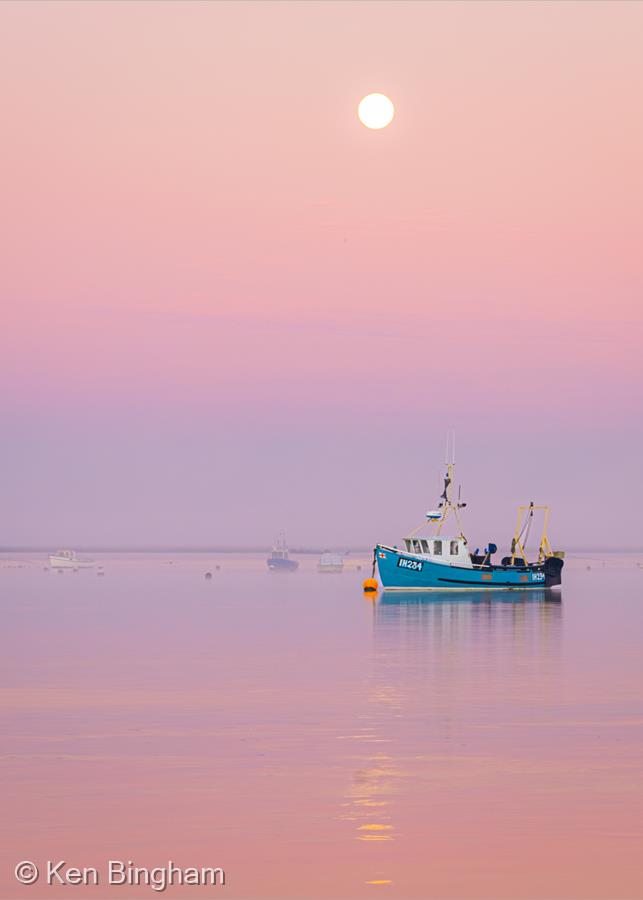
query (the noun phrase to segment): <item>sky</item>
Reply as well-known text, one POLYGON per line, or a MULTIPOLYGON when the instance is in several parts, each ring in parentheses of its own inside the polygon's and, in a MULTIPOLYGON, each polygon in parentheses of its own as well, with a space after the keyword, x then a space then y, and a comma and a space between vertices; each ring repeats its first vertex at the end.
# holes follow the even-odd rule
POLYGON ((634 3, 349 3, 48 3, 0 4, 0 102, 2 110, 0 253, 0 409, 0 546, 264 546, 285 528, 291 546, 362 546, 399 540, 434 505, 441 488, 446 432, 457 432, 457 479, 469 504, 465 528, 474 544, 511 538, 516 504, 532 500, 553 505, 551 542, 564 548, 643 548, 641 532, 643 212, 643 5, 634 3), (356 119, 358 101, 371 91, 387 94, 396 106, 394 122, 381 132, 368 130, 356 119))

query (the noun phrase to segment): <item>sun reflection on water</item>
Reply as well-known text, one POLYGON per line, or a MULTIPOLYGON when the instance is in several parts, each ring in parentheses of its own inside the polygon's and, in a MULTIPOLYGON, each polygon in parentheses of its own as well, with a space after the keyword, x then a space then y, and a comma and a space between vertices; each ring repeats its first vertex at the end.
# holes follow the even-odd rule
MULTIPOLYGON (((466 750, 460 732, 458 708, 481 688, 475 677, 475 667, 486 663, 496 643, 503 664, 519 671, 532 660, 559 656, 561 617, 560 594, 552 596, 541 590, 527 593, 490 591, 483 594, 398 594, 384 592, 373 605, 372 671, 365 673, 363 706, 354 734, 337 736, 357 751, 344 759, 358 762, 343 800, 340 818, 354 824, 353 839, 371 846, 373 876, 363 883, 375 886, 394 884, 387 847, 405 839, 397 821, 402 817, 407 834, 432 827, 422 815, 413 793, 423 792, 429 801, 433 791, 460 791, 464 785, 462 768, 466 750), (367 755, 359 752, 367 744, 386 744, 386 751, 367 755)), ((467 759, 466 768, 479 775, 489 770, 487 759, 467 759)))

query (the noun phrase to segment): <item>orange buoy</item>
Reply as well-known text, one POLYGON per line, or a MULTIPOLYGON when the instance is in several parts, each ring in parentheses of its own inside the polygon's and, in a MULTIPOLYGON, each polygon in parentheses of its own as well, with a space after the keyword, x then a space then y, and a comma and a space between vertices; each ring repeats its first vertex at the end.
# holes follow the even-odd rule
POLYGON ((378 587, 378 581, 374 578, 367 578, 363 583, 363 588, 364 592, 373 592, 377 591, 378 587))

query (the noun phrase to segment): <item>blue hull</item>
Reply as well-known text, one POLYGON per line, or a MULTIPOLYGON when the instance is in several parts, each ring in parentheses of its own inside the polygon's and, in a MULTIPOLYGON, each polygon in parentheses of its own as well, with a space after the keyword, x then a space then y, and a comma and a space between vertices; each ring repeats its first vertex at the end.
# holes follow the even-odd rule
POLYGON ((267 564, 270 570, 289 571, 293 571, 297 569, 299 565, 298 561, 292 560, 291 559, 275 558, 269 557, 267 560, 267 564))
POLYGON ((386 589, 395 590, 420 590, 523 589, 544 588, 560 582, 559 571, 557 581, 553 581, 546 571, 546 565, 532 564, 520 567, 504 566, 485 566, 481 568, 472 568, 451 564, 437 563, 423 556, 411 554, 378 544, 375 549, 375 556, 382 586, 386 589))

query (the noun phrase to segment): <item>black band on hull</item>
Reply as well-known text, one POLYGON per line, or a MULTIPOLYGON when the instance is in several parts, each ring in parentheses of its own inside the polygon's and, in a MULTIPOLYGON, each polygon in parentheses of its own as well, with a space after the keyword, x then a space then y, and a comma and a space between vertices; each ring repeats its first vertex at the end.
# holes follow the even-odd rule
POLYGON ((445 583, 472 586, 480 588, 489 589, 499 587, 510 587, 515 589, 534 588, 538 588, 542 589, 543 585, 542 582, 525 583, 507 582, 497 582, 464 581, 457 579, 438 578, 437 580, 445 583))

